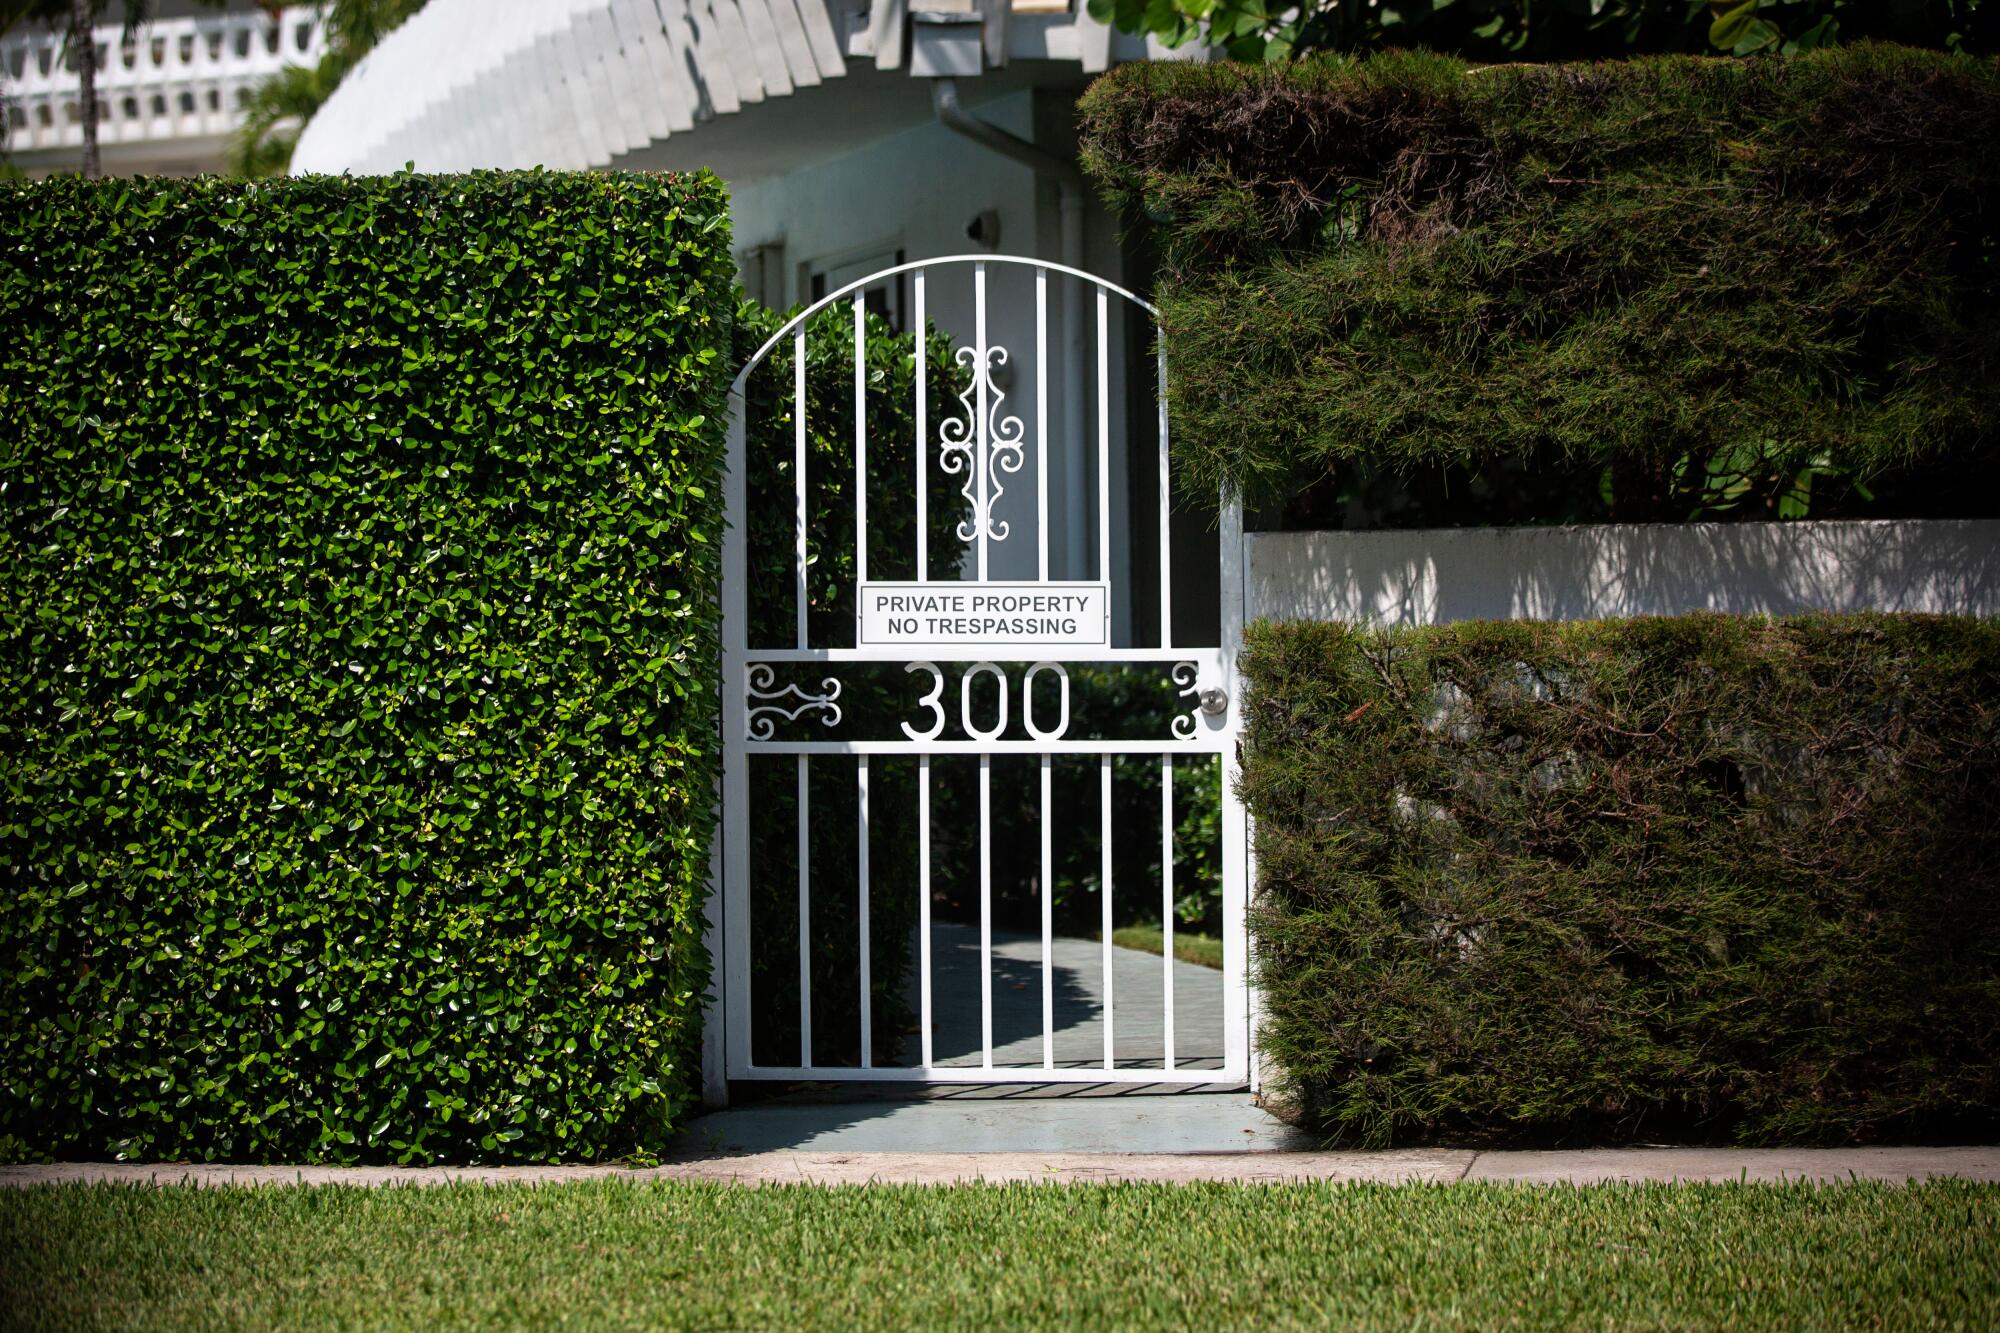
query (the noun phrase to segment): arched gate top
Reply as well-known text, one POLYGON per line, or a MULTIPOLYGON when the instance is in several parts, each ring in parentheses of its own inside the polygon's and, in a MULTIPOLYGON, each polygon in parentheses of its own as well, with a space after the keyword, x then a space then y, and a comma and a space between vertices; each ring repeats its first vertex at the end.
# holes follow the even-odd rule
POLYGON ((809 305, 765 341, 739 371, 732 384, 732 393, 740 394, 748 377, 775 347, 822 310, 874 282, 906 272, 953 264, 1008 264, 1057 273, 1085 281, 1136 304, 1157 319, 1158 311, 1154 305, 1125 288, 1086 271, 1055 262, 1019 256, 962 254, 922 259, 891 266, 850 282, 809 305))

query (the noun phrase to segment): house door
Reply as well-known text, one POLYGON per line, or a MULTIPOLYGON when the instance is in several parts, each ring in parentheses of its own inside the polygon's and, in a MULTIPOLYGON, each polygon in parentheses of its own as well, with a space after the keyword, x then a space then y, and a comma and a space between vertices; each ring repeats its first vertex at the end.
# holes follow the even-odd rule
POLYGON ((901 264, 834 289, 773 335, 740 371, 732 391, 724 547, 724 751, 720 883, 709 921, 723 985, 712 1016, 727 1078, 984 1083, 1241 1083, 1249 1077, 1244 822, 1234 791, 1242 542, 1239 510, 1221 509, 1221 605, 1193 606, 1174 596, 1165 370, 1154 308, 1122 288, 1053 263, 986 255, 901 264), (900 330, 870 313, 866 295, 891 277, 908 282, 910 321, 900 330), (1211 967, 1175 958, 1197 933, 1211 967), (964 335, 924 343, 932 320, 964 335), (1130 375, 1121 349, 1144 342, 1130 375))

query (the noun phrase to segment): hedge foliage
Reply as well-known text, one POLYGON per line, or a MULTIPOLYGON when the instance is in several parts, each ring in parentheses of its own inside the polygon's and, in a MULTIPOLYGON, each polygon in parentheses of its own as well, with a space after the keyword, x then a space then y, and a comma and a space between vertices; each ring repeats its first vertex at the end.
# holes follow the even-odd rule
POLYGON ((1322 0, 1276 9, 1259 0, 1088 0, 1089 14, 1126 32, 1154 36, 1173 47, 1198 39, 1239 60, 1280 60, 1314 51, 1402 48, 1446 52, 1481 61, 1585 59, 1678 52, 1750 55, 1791 55, 1840 42, 1874 38, 1953 50, 1992 52, 1998 15, 1981 0, 1582 0, 1422 0, 1389 5, 1322 0))
POLYGON ((1426 475, 1450 469, 1490 492, 1483 522, 1513 504, 1541 518, 1686 518, 1694 507, 1786 515, 1810 511, 1835 478, 1883 484, 1901 469, 1990 463, 2000 411, 2000 67, 1993 60, 1866 44, 1753 62, 1675 56, 1585 65, 1483 67, 1416 53, 1282 65, 1130 63, 1097 82, 1082 101, 1085 161, 1113 203, 1150 226, 1164 257, 1157 294, 1168 344, 1176 443, 1190 495, 1224 486, 1272 500, 1319 484, 1365 500, 1367 469, 1426 475))
POLYGON ((0 1154, 171 1159, 379 1160, 600 1158, 657 1144, 690 1099, 707 962, 699 940, 713 782, 720 461, 733 306, 724 191, 712 177, 529 174, 274 182, 62 181, 0 189, 0 552, 10 588, 0 613, 0 867, 0 1154))
POLYGON ((1377 1144, 1446 1134, 1724 1136, 1747 1142, 1845 1142, 1950 1132, 1990 1134, 2000 1115, 2000 623, 1969 619, 1872 615, 1772 620, 1704 616, 1565 624, 1475 622, 1421 630, 1363 631, 1332 624, 1261 624, 1249 635, 1244 794, 1255 821, 1260 884, 1251 924, 1266 1013, 1264 1049, 1310 1121, 1333 1138, 1377 1144))

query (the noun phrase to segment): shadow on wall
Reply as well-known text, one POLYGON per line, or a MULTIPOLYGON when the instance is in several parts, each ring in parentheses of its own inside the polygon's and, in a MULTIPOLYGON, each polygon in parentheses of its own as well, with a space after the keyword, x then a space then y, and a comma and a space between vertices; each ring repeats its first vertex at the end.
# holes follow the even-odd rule
POLYGON ((1873 521, 1605 526, 1251 534, 1249 615, 1253 618, 1329 620, 1399 626, 1481 619, 1568 620, 1710 611, 1744 614, 1787 614, 1868 610, 2000 615, 2000 520, 1885 520, 1873 521))

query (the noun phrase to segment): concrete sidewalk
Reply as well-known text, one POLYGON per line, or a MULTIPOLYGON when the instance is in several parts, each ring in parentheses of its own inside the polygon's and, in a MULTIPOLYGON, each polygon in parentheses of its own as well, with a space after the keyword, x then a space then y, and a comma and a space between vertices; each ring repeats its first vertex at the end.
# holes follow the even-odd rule
POLYGON ((1019 1096, 998 1095, 1006 1086, 940 1090, 920 1097, 857 1097, 842 1101, 781 1099, 709 1113, 693 1120, 670 1155, 670 1161, 793 1151, 838 1156, 892 1152, 906 1155, 1010 1153, 1084 1155, 1216 1154, 1313 1150, 1318 1140, 1270 1114, 1244 1093, 1167 1092, 1114 1085, 1017 1085, 1019 1096))
POLYGON ((1096 1153, 839 1153, 787 1151, 704 1157, 646 1169, 601 1166, 393 1168, 282 1167, 81 1163, 0 1167, 0 1189, 83 1182, 210 1187, 304 1184, 362 1186, 480 1184, 552 1184, 599 1179, 711 1181, 743 1184, 808 1183, 828 1185, 1047 1182, 1103 1183, 1211 1181, 1260 1184, 1320 1181, 1395 1183, 1506 1182, 1535 1185, 1658 1182, 1880 1181, 1897 1183, 1943 1175, 2000 1183, 2000 1146, 1936 1148, 1780 1149, 1634 1148, 1557 1151, 1491 1151, 1436 1149, 1372 1152, 1096 1153))

